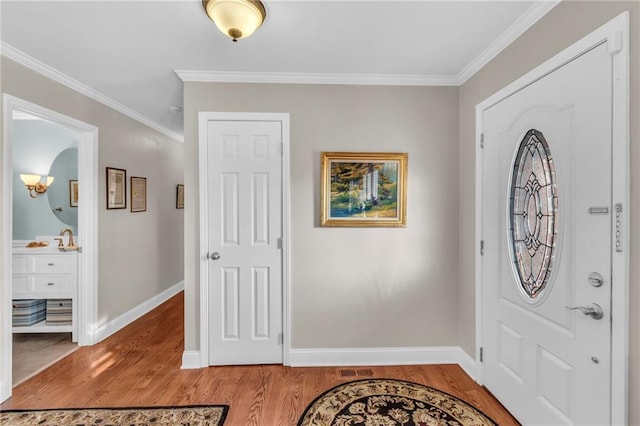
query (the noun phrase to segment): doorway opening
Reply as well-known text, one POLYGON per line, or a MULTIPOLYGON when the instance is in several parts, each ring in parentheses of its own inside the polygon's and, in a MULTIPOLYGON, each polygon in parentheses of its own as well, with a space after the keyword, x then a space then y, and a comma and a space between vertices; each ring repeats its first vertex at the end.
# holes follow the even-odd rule
MULTIPOLYGON (((31 343, 25 346, 21 340, 18 346, 32 349, 39 346, 30 334, 44 332, 49 339, 39 339, 43 346, 59 346, 59 340, 77 342, 79 346, 95 344, 95 331, 97 320, 97 247, 98 175, 97 159, 98 129, 94 126, 18 98, 5 94, 3 98, 2 176, 1 245, 1 275, 0 301, 2 305, 1 332, 2 347, 0 355, 2 362, 1 401, 9 399, 14 382, 13 373, 13 350, 14 334, 31 343), (29 193, 19 174, 38 174, 54 177, 46 191, 29 193), (30 300, 17 315, 17 322, 14 328, 14 297, 19 300, 30 300), (66 252, 72 244, 69 238, 72 233, 79 238, 80 249, 72 253, 66 252), (20 143, 33 138, 39 133, 42 145, 28 148, 20 143), (65 251, 59 249, 53 237, 62 238, 65 251), (55 143, 55 128, 66 142, 55 143), (45 246, 31 249, 24 247, 31 242, 45 246), (33 226, 35 222, 49 223, 50 228, 33 226), (34 321, 27 333, 24 322, 34 321), (46 316, 47 305, 50 313, 48 323, 46 316), (54 186, 55 179, 58 174, 58 185, 54 186), (28 298, 29 293, 39 297, 28 298), (62 230, 68 231, 61 237, 62 230), (49 293, 52 298, 44 299, 49 293)), ((68 344, 50 351, 49 360, 35 361, 35 371, 43 367, 42 363, 50 364, 74 348, 68 344)))

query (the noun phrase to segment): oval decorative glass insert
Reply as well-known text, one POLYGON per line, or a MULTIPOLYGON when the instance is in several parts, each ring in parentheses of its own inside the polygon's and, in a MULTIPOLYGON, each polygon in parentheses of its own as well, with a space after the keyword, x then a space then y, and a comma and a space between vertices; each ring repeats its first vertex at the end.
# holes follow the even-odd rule
POLYGON ((511 256, 515 266, 516 278, 520 287, 531 300, 536 300, 542 293, 549 281, 554 261, 554 251, 557 238, 557 209, 558 203, 555 168, 548 144, 543 134, 532 128, 526 134, 518 146, 513 165, 509 186, 509 239, 511 256))

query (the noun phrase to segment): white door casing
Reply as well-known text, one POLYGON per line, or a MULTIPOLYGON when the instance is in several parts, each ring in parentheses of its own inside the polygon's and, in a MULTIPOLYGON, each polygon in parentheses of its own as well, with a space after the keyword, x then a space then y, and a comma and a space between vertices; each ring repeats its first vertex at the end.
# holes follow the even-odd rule
POLYGON ((628 85, 627 18, 625 13, 478 106, 477 120, 480 148, 477 156, 478 200, 481 211, 477 218, 478 242, 484 248, 477 258, 477 325, 480 379, 519 420, 526 424, 625 424, 627 408, 626 371, 628 265, 628 237, 622 233, 615 238, 617 221, 622 231, 628 228, 628 218, 616 212, 616 205, 628 206, 628 98, 624 90, 628 85), (531 129, 540 130, 546 139, 555 165, 558 197, 558 234, 548 286, 539 299, 529 303, 517 289, 508 236, 508 185, 515 152, 524 134, 531 129), (604 309, 604 317, 599 321, 564 306, 587 306, 595 302, 604 309), (603 286, 593 287, 587 280, 592 271, 605 276, 603 286), (588 214, 591 207, 607 207, 608 214, 588 214))
POLYGON ((83 183, 79 186, 79 198, 82 202, 78 217, 78 230, 82 240, 82 252, 78 257, 78 344, 82 346, 96 343, 98 283, 98 240, 98 128, 78 120, 4 93, 3 97, 2 174, 2 214, 1 227, 2 245, 0 298, 2 317, 2 366, 1 401, 11 397, 12 381, 11 284, 12 280, 11 254, 13 226, 12 208, 13 190, 12 143, 12 119, 14 110, 24 111, 71 129, 79 134, 78 153, 78 180, 83 183))
POLYGON ((201 298, 207 293, 207 302, 201 314, 201 348, 203 365, 287 363, 288 343, 286 321, 288 317, 287 289, 288 189, 288 114, 273 114, 200 113, 200 143, 201 245, 201 298))

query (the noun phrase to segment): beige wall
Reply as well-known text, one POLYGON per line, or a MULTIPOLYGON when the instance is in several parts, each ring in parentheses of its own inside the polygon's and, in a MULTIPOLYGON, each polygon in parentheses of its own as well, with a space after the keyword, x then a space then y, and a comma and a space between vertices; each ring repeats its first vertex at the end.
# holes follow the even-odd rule
POLYGON ((6 93, 96 126, 99 130, 99 166, 98 267, 99 271, 98 294, 99 325, 106 323, 173 285, 183 280, 183 210, 175 210, 175 185, 183 181, 183 167, 184 145, 108 107, 26 68, 2 56, 2 92, 6 93), (128 210, 106 210, 105 179, 107 166, 126 169, 128 176, 147 177, 147 213, 132 213, 128 210))
POLYGON ((185 116, 186 212, 185 280, 186 350, 198 350, 198 286, 197 121, 197 111, 286 112, 291 114, 291 164, 292 342, 294 348, 418 347, 458 344, 457 301, 458 121, 457 88, 380 87, 351 86, 186 83, 184 95, 185 116), (319 207, 320 151, 380 151, 408 153, 408 228, 322 228, 318 226, 319 207))
POLYGON ((630 325, 630 416, 631 424, 640 425, 640 405, 632 402, 640 400, 640 264, 637 260, 640 254, 640 167, 637 159, 640 153, 640 3, 636 2, 584 2, 564 1, 556 7, 462 86, 459 91, 460 123, 460 188, 459 192, 460 214, 460 296, 459 303, 460 345, 470 354, 474 354, 475 340, 475 296, 474 292, 475 244, 475 204, 475 106, 489 96, 624 11, 631 10, 631 187, 631 257, 632 261, 630 299, 631 312, 630 325))
MULTIPOLYGON (((344 86, 219 84, 185 83, 185 156, 186 210, 172 210, 174 185, 181 181, 183 147, 160 134, 96 102, 3 58, 1 66, 3 91, 100 127, 100 168, 111 166, 127 169, 129 174, 149 178, 149 213, 104 210, 104 196, 100 196, 100 317, 104 323, 182 279, 182 216, 185 212, 185 251, 186 321, 185 350, 198 350, 198 288, 197 111, 291 112, 291 144, 293 347, 298 348, 369 347, 461 345, 469 354, 474 354, 475 309, 474 267, 475 105, 626 9, 631 10, 632 69, 631 156, 640 156, 640 33, 640 5, 636 2, 574 2, 565 0, 460 88, 417 88, 344 86), (324 151, 396 151, 409 153, 408 227, 404 229, 327 229, 318 227, 319 195, 319 152, 324 151)), ((640 383, 640 262, 633 262, 640 254, 640 167, 632 161, 632 243, 630 356, 631 424, 640 425, 640 383)), ((104 188, 104 173, 100 173, 100 189, 104 188)))

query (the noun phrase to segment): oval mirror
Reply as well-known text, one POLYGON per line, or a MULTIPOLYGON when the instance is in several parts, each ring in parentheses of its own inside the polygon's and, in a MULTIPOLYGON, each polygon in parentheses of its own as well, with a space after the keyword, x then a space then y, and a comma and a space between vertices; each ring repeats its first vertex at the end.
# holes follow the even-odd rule
POLYGON ((51 208, 55 216, 62 222, 77 229, 78 221, 78 216, 77 197, 74 201, 73 196, 74 187, 73 182, 75 182, 75 190, 77 190, 78 162, 78 151, 76 147, 72 147, 64 150, 55 158, 50 168, 49 175, 54 177, 54 181, 47 191, 48 200, 51 208))

